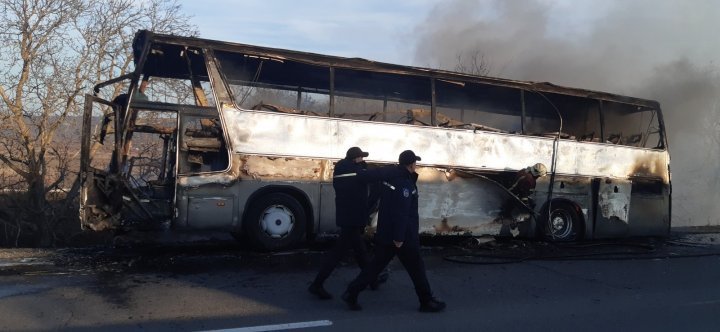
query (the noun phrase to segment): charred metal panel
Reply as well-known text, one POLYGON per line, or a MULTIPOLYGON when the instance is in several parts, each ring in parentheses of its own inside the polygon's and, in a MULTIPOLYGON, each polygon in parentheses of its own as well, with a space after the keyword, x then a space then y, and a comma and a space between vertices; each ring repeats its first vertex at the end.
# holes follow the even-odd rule
MULTIPOLYGON (((234 208, 230 211, 230 218, 225 218, 212 220, 199 212, 206 208, 201 200, 202 198, 213 197, 222 197, 237 196, 236 190, 232 189, 238 184, 240 172, 239 169, 240 163, 237 157, 233 156, 230 161, 230 166, 228 170, 224 171, 210 172, 194 174, 182 174, 177 176, 176 181, 176 200, 175 207, 176 214, 173 226, 177 228, 197 227, 202 228, 216 227, 221 228, 235 228, 239 223, 237 216, 237 204, 225 202, 225 208, 229 205, 234 208), (208 223, 213 226, 204 226, 208 223), (193 201, 196 203, 194 207, 192 205, 193 201)), ((209 201, 204 203, 209 204, 209 201)))
MULTIPOLYGON (((467 235, 498 234, 503 225, 498 219, 502 204, 509 198, 509 194, 495 182, 475 177, 460 177, 445 170, 431 167, 419 167, 418 171, 419 177, 420 222, 421 234, 463 234, 467 235)), ((320 189, 320 204, 315 205, 319 213, 319 223, 316 229, 319 233, 333 232, 336 228, 335 221, 334 193, 330 176, 334 167, 329 161, 316 159, 253 156, 243 155, 238 160, 245 165, 242 169, 243 180, 237 184, 244 191, 251 191, 248 181, 253 183, 274 180, 273 184, 287 182, 297 187, 302 182, 316 183, 320 189)))
MULTIPOLYGON (((476 177, 463 178, 449 173, 444 169, 422 167, 417 169, 419 174, 420 207, 419 211, 422 234, 498 234, 502 224, 497 220, 502 203, 508 198, 507 192, 496 184, 476 177)), ((335 222, 334 191, 331 183, 332 163, 326 160, 315 159, 243 155, 239 159, 242 164, 242 173, 243 181, 288 181, 295 185, 298 180, 319 183, 320 189, 319 219, 318 232, 331 232, 336 229, 335 222)))
POLYGON ((419 175, 418 185, 419 197, 420 234, 467 235, 498 235, 503 225, 499 218, 502 205, 510 197, 507 191, 487 179, 476 177, 461 177, 442 169, 427 167, 420 167, 417 171, 419 175))
MULTIPOLYGON (((586 177, 572 176, 559 176, 555 178, 553 189, 553 197, 586 196, 590 195, 590 179, 586 177)), ((545 176, 537 179, 537 183, 536 190, 544 189, 546 191, 549 185, 549 177, 545 176)))
MULTIPOLYGON (((512 199, 507 191, 491 180, 482 177, 472 176, 460 176, 456 173, 432 167, 419 167, 417 171, 419 175, 418 185, 419 201, 420 233, 424 235, 499 235, 503 227, 507 227, 508 222, 514 223, 519 220, 503 220, 500 215, 503 204, 512 199)), ((334 193, 330 183, 323 185, 323 202, 327 201, 333 207, 323 204, 322 213, 333 214, 324 216, 319 229, 323 232, 331 232, 336 229, 334 221, 334 193)), ((374 214, 369 232, 374 233, 378 214, 374 214)), ((529 210, 527 216, 521 221, 529 221, 529 210)))
POLYGON ((331 179, 332 170, 331 161, 298 157, 261 156, 240 154, 235 154, 231 159, 231 166, 228 172, 209 172, 178 177, 178 184, 185 187, 190 187, 213 183, 229 185, 234 182, 242 180, 274 180, 303 181, 318 181, 331 179))
MULTIPOLYGON (((670 217, 668 213, 670 204, 669 195, 663 189, 660 193, 654 194, 649 194, 646 192, 636 192, 633 190, 629 214, 630 222, 628 226, 628 235, 633 236, 637 235, 664 236, 668 235, 670 228, 670 217)), ((651 186, 652 189, 657 186, 651 186)))
MULTIPOLYGON (((449 166, 475 169, 502 170, 517 170, 538 162, 551 166, 553 139, 540 137, 520 136, 490 132, 385 123, 368 122, 344 119, 284 114, 260 111, 247 111, 224 107, 223 113, 233 152, 274 156, 300 156, 323 159, 338 159, 349 146, 360 146, 371 153, 367 161, 385 163, 396 163, 398 153, 406 149, 411 149, 422 156, 422 165, 449 166)), ((670 160, 666 151, 635 148, 631 147, 561 140, 558 155, 573 158, 558 158, 556 170, 559 174, 625 178, 633 176, 658 178, 669 184, 667 166, 670 160)))
POLYGON ((90 170, 85 173, 85 181, 81 193, 81 203, 80 214, 82 227, 86 227, 96 231, 100 231, 108 229, 113 229, 119 224, 120 218, 120 206, 110 198, 117 199, 120 195, 116 181, 102 172, 97 172, 90 170), (116 189, 117 193, 113 193, 116 189))
POLYGON ((630 180, 612 179, 608 179, 600 183, 599 194, 599 210, 602 216, 602 217, 610 219, 616 218, 628 224, 629 218, 629 211, 631 200, 631 192, 632 184, 630 180))
POLYGON ((186 188, 197 187, 209 184, 220 184, 227 186, 239 180, 240 169, 242 165, 237 155, 230 158, 230 168, 226 171, 218 171, 190 174, 180 174, 177 178, 177 185, 181 188, 186 188))
POLYGON ((639 195, 648 196, 664 195, 666 186, 660 181, 656 179, 651 179, 634 178, 632 181, 632 192, 633 196, 639 195))
MULTIPOLYGON (((618 179, 603 178, 599 179, 598 190, 598 209, 594 226, 594 238, 613 238, 630 236, 630 225, 644 223, 644 221, 638 219, 642 215, 635 215, 629 211, 633 211, 633 205, 638 204, 632 191, 632 186, 631 181, 626 180, 622 181, 618 179), (623 214, 623 209, 628 209, 627 215, 627 219, 622 219, 616 215, 623 214), (618 192, 615 192, 616 184, 618 192), (623 201, 627 201, 626 207, 623 201), (633 204, 630 204, 631 200, 633 204)), ((664 214, 667 215, 668 209, 665 209, 664 214)), ((651 222, 657 222, 653 220, 651 222)))

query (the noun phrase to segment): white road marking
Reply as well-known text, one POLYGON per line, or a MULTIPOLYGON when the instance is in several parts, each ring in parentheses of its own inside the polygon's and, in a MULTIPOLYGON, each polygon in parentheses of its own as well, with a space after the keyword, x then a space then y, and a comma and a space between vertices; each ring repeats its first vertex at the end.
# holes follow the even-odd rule
POLYGON ((688 303, 684 304, 687 306, 702 305, 720 304, 720 300, 710 300, 706 301, 701 301, 688 303))
POLYGON ((54 263, 48 261, 44 261, 33 258, 25 258, 18 261, 10 261, 0 260, 0 267, 12 267, 19 266, 40 265, 54 265, 54 263))
POLYGON ((316 321, 302 322, 271 325, 256 326, 237 328, 203 331, 206 332, 250 332, 273 331, 306 328, 328 326, 332 326, 332 321, 328 320, 320 320, 316 321))

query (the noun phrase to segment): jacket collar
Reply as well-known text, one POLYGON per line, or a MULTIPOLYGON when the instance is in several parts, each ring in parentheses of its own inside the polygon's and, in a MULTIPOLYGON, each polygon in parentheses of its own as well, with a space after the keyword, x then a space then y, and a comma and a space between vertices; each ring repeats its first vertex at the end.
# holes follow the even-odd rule
POLYGON ((398 165, 397 167, 400 173, 405 177, 409 178, 414 182, 416 182, 418 175, 417 173, 412 173, 409 171, 408 171, 406 167, 402 165, 398 165))

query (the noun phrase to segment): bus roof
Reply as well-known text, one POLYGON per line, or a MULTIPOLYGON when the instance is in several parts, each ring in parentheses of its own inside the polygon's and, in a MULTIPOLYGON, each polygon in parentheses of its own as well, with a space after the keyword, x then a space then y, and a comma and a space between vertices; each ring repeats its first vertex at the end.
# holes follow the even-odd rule
MULTIPOLYGON (((215 50, 240 53, 284 61, 289 60, 311 65, 360 70, 382 73, 428 77, 451 81, 470 82, 517 89, 614 102, 660 110, 659 103, 654 100, 644 99, 598 91, 561 86, 546 82, 525 81, 474 75, 443 70, 386 63, 359 58, 351 58, 251 45, 191 37, 160 34, 145 30, 141 30, 136 33, 133 46, 137 74, 143 74, 159 77, 184 78, 189 76, 188 63, 184 58, 178 57, 173 61, 166 57, 161 60, 155 56, 165 54, 181 54, 185 48, 206 48, 215 50), (144 54, 151 65, 137 66, 144 54), (148 52, 143 52, 147 46, 151 46, 148 52)), ((208 77, 204 67, 195 64, 190 69, 195 76, 208 77)))

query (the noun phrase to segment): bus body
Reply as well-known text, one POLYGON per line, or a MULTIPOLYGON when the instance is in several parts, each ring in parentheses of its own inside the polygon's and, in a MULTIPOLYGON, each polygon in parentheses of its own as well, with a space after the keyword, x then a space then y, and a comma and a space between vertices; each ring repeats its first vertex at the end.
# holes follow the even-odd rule
POLYGON ((540 83, 509 80, 330 56, 139 31, 134 39, 135 72, 97 85, 93 94, 87 95, 82 134, 80 215, 83 227, 95 230, 133 227, 138 228, 206 229, 227 230, 265 249, 281 249, 319 235, 332 234, 336 231, 332 182, 333 165, 353 145, 370 152, 367 162, 372 166, 396 163, 400 152, 410 148, 423 158, 418 164, 421 234, 535 236, 558 241, 636 236, 661 236, 669 234, 671 187, 668 149, 661 109, 656 101, 540 83), (530 205, 508 191, 516 172, 537 162, 548 166, 549 174, 538 179, 530 205), (118 84, 130 85, 125 96, 109 102, 101 97, 104 88, 118 84), (151 98, 142 98, 139 87, 152 77, 151 98))

